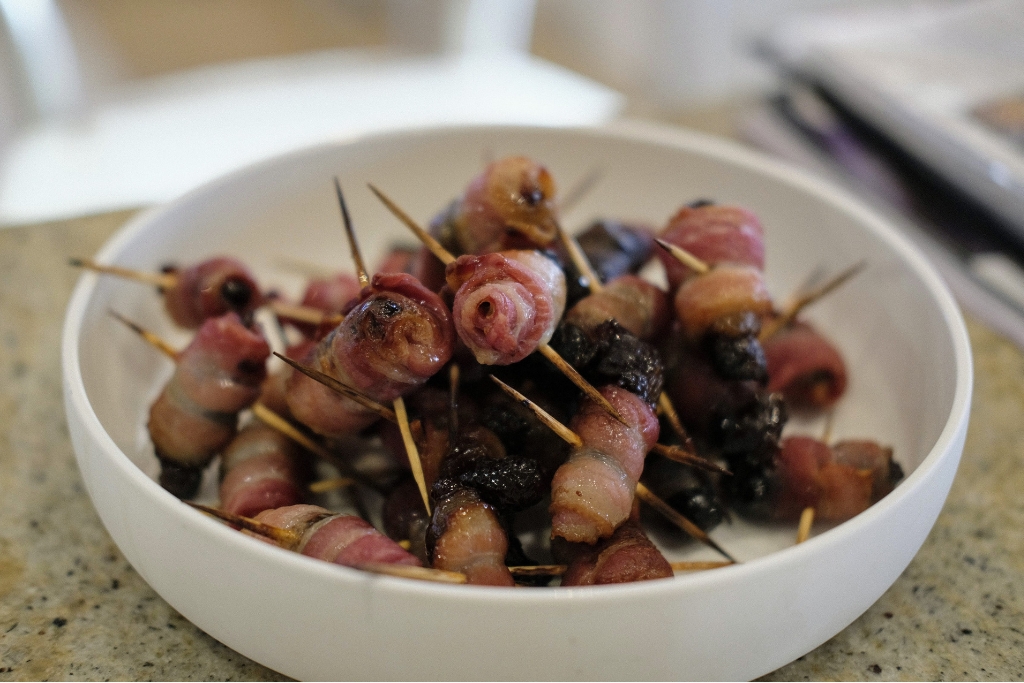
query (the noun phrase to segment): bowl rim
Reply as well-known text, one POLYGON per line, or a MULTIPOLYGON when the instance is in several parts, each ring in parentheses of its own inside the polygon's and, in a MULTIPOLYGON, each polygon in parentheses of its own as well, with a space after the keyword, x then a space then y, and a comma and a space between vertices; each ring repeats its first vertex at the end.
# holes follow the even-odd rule
POLYGON ((795 167, 731 141, 698 132, 645 122, 626 122, 598 128, 569 128, 552 126, 470 125, 423 127, 370 133, 317 144, 250 164, 199 186, 169 203, 140 212, 119 229, 96 254, 98 262, 107 262, 148 227, 188 203, 275 166, 375 141, 458 135, 468 131, 495 135, 521 133, 606 139, 663 146, 716 160, 769 176, 841 209, 896 252, 924 284, 940 310, 953 349, 956 367, 955 388, 950 412, 933 446, 912 473, 897 486, 896 490, 858 515, 802 543, 711 572, 697 572, 664 580, 547 591, 511 591, 497 587, 456 586, 378 576, 323 562, 246 538, 219 522, 183 504, 151 479, 120 449, 100 423, 85 390, 79 354, 79 344, 87 307, 100 279, 96 273, 83 272, 70 298, 63 327, 61 353, 66 406, 76 412, 99 452, 170 515, 179 515, 195 531, 236 546, 244 552, 298 571, 313 572, 338 583, 378 588, 392 593, 450 600, 529 603, 585 597, 591 602, 630 600, 644 596, 703 590, 767 570, 795 565, 836 545, 884 515, 902 499, 919 491, 942 460, 960 455, 953 447, 968 423, 973 381, 973 368, 969 338, 960 310, 944 282, 923 254, 883 216, 846 191, 795 167))

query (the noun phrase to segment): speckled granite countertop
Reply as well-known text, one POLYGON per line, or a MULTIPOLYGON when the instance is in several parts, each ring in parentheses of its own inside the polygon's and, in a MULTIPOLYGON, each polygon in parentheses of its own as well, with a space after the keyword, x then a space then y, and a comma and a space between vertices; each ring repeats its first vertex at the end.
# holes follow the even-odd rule
MULTIPOLYGON (((93 254, 129 214, 119 213, 0 232, 0 595, 0 680, 282 680, 281 676, 228 649, 187 622, 149 588, 115 547, 93 510, 76 468, 62 409, 59 348, 63 311, 78 273, 66 266, 66 256, 93 254)), ((763 680, 1024 680, 1024 460, 1024 354, 982 326, 970 324, 976 369, 974 408, 961 467, 945 507, 926 543, 901 577, 862 617, 818 649, 768 676, 763 680)))

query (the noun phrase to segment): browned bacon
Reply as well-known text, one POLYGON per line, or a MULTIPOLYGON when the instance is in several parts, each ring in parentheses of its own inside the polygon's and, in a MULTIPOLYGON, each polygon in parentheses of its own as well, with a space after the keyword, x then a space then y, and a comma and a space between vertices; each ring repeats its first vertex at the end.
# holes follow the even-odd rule
POLYGON ((892 459, 892 449, 883 447, 872 441, 846 441, 830 446, 816 439, 800 436, 792 436, 783 440, 781 449, 776 458, 774 477, 776 490, 773 515, 775 519, 790 520, 797 519, 804 508, 813 507, 817 518, 835 522, 844 521, 863 511, 890 491, 902 475, 902 471, 892 459))
MULTIPOLYGON (((335 329, 307 353, 302 362, 347 384, 376 401, 387 403, 421 385, 447 363, 454 349, 454 331, 448 310, 438 296, 425 288, 409 274, 377 274, 362 292, 362 298, 335 329)), ((357 403, 340 395, 297 371, 288 379, 287 402, 293 416, 319 434, 335 437, 354 433, 374 422, 376 415, 357 403)))
POLYGON ((220 316, 230 311, 244 315, 253 311, 262 304, 263 298, 254 277, 246 266, 236 259, 228 257, 215 257, 186 268, 165 267, 164 272, 175 274, 175 286, 163 291, 165 306, 173 321, 178 325, 189 328, 197 328, 208 318, 220 316))
POLYGON ((669 311, 667 296, 660 288, 635 275, 624 275, 609 282, 604 288, 581 299, 565 316, 565 321, 576 325, 585 331, 590 331, 607 320, 613 319, 638 338, 646 342, 663 330, 668 321, 669 311))
POLYGON ((552 261, 538 252, 530 250, 515 250, 478 256, 461 256, 446 268, 447 286, 456 293, 452 309, 456 329, 460 338, 473 353, 479 363, 486 365, 506 365, 520 361, 550 339, 564 309, 565 299, 565 282, 562 270, 552 261))
MULTIPOLYGON (((759 220, 752 212, 740 207, 707 203, 682 207, 669 221, 661 236, 665 240, 682 248, 711 266, 726 263, 751 266, 759 271, 764 269, 764 253, 763 228, 759 220)), ((660 252, 659 257, 664 263, 671 290, 675 289, 694 272, 666 253, 660 252)))
POLYGON ((314 558, 341 565, 358 567, 363 564, 379 563, 421 566, 420 561, 362 519, 351 515, 335 514, 324 508, 312 505, 294 505, 261 512, 255 519, 266 524, 297 533, 299 540, 286 548, 314 558))
POLYGON ((554 476, 551 495, 552 535, 574 542, 593 543, 612 534, 630 515, 636 484, 643 470, 644 459, 659 437, 659 425, 656 415, 647 403, 626 390, 608 385, 600 390, 630 426, 626 426, 610 416, 594 402, 586 400, 570 425, 583 441, 584 447, 575 451, 554 476))
POLYGON ((570 563, 560 582, 563 587, 597 585, 640 581, 671 577, 673 573, 672 567, 646 535, 638 521, 630 519, 617 528, 613 535, 592 546, 580 546, 574 559, 570 563))
POLYGON ((676 314, 684 332, 692 339, 700 338, 718 319, 750 312, 761 318, 772 311, 772 302, 760 270, 754 267, 742 265, 723 264, 715 267, 705 274, 689 278, 677 290, 674 301, 676 314))
POLYGON ((221 508, 230 513, 252 518, 262 511, 292 505, 300 502, 303 498, 304 464, 299 446, 279 432, 259 422, 253 422, 238 433, 221 455, 221 479, 220 492, 221 508))
POLYGON ((514 580, 505 563, 505 557, 508 550, 508 539, 506 532, 493 508, 482 500, 474 490, 449 479, 441 479, 432 489, 431 496, 434 502, 434 513, 427 534, 427 546, 434 568, 465 573, 468 583, 477 585, 514 586, 514 580))
POLYGON ((182 498, 194 495, 203 469, 221 449, 229 443, 236 433, 238 412, 252 405, 258 397, 266 374, 266 360, 271 350, 258 330, 244 326, 236 313, 229 313, 217 318, 207 319, 188 346, 179 354, 175 372, 151 408, 147 426, 162 467, 160 482, 168 490, 182 498))
POLYGON ((470 182, 463 196, 432 222, 431 230, 449 250, 456 254, 483 254, 507 249, 544 248, 557 237, 557 225, 554 181, 546 168, 523 156, 513 156, 494 161, 478 176, 470 182))
POLYGON ((822 335, 806 323, 797 322, 784 328, 763 343, 767 363, 768 377, 768 390, 781 392, 789 405, 795 409, 812 410, 828 409, 843 395, 847 382, 847 374, 844 361, 837 349, 822 335))

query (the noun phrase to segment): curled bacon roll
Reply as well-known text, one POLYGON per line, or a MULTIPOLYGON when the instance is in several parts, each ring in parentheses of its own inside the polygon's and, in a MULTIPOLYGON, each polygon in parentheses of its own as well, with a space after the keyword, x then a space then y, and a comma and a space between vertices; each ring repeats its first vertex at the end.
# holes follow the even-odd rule
POLYGON ((265 510, 288 506, 301 502, 303 495, 303 483, 305 476, 301 450, 297 444, 276 430, 258 422, 253 422, 239 432, 221 455, 221 477, 220 494, 221 508, 230 513, 252 518, 265 510))
MULTIPOLYGON (((410 274, 377 274, 360 299, 336 328, 307 353, 302 362, 349 385, 376 401, 387 403, 421 385, 450 360, 454 346, 454 330, 448 310, 438 296, 425 288, 410 274)), ((337 437, 356 432, 374 422, 376 415, 357 403, 341 396, 318 382, 296 371, 288 380, 286 400, 292 415, 305 425, 324 436, 337 437)))
POLYGON ((469 584, 499 586, 514 586, 514 580, 504 561, 508 550, 508 536, 494 509, 482 500, 474 490, 450 479, 441 479, 430 489, 434 505, 434 512, 427 534, 427 547, 434 568, 465 573, 469 584))
POLYGON ((310 557, 345 566, 357 567, 363 564, 376 563, 421 566, 421 561, 359 517, 334 513, 319 506, 299 504, 265 511, 256 516, 257 521, 295 533, 299 540, 284 547, 310 557))
POLYGON ((602 394, 628 423, 628 427, 609 415, 593 401, 586 400, 569 426, 582 438, 584 447, 573 452, 568 461, 557 470, 552 481, 551 503, 549 510, 552 516, 552 535, 573 542, 594 543, 611 535, 630 515, 636 486, 642 472, 646 455, 657 441, 660 429, 657 417, 647 403, 626 390, 613 386, 601 388, 602 394))
POLYGON ((175 285, 163 291, 165 306, 173 321, 182 327, 197 328, 208 318, 217 317, 231 311, 244 315, 250 313, 262 304, 263 298, 254 277, 246 266, 236 259, 228 257, 215 257, 186 268, 168 266, 163 269, 165 273, 173 274, 176 279, 175 285))
POLYGON ((266 361, 270 353, 269 346, 259 331, 244 325, 237 314, 229 313, 218 318, 211 318, 204 322, 192 341, 178 356, 175 372, 150 410, 148 427, 161 467, 160 484, 179 497, 191 497, 198 487, 203 469, 236 435, 238 413, 253 404, 259 396, 266 374, 266 361))
POLYGON ((781 392, 790 407, 799 410, 821 410, 830 408, 844 394, 847 383, 846 366, 838 350, 822 335, 806 323, 797 322, 782 329, 763 343, 767 366, 769 391, 781 392))
POLYGON ((490 163, 482 173, 471 181, 462 197, 432 222, 431 229, 449 250, 457 254, 482 254, 506 249, 541 248, 548 246, 557 236, 557 206, 554 198, 556 190, 554 182, 546 168, 525 157, 511 156, 490 163))
POLYGON ((479 362, 485 365, 508 365, 519 361, 549 341, 564 310, 566 292, 564 274, 554 262, 538 252, 530 250, 514 250, 477 256, 462 256, 448 266, 446 272, 447 284, 455 294, 452 310, 457 333, 479 362))
MULTIPOLYGON (((726 263, 751 266, 759 271, 763 270, 765 251, 763 237, 763 228, 758 218, 750 211, 740 207, 700 202, 680 209, 669 221, 661 236, 664 240, 682 248, 711 266, 726 263)), ((684 281, 695 273, 666 253, 660 252, 659 257, 665 266, 671 290, 675 290, 684 281)))
POLYGON ((641 340, 650 340, 662 330, 668 322, 669 314, 667 295, 658 287, 635 275, 624 275, 613 280, 600 290, 589 295, 582 299, 566 313, 565 321, 574 324, 587 331, 591 330, 607 320, 614 319, 624 328, 641 340))
POLYGON ((883 447, 872 441, 844 441, 831 446, 811 437, 795 436, 784 439, 775 463, 775 491, 772 517, 781 520, 793 520, 798 518, 805 507, 814 507, 816 518, 835 522, 844 521, 865 510, 872 504, 891 491, 902 476, 902 470, 892 459, 892 449, 883 447))
POLYGON ((632 582, 673 577, 672 567, 663 555, 649 539, 638 521, 630 519, 617 528, 612 535, 593 546, 581 546, 560 580, 563 587, 597 585, 632 582))

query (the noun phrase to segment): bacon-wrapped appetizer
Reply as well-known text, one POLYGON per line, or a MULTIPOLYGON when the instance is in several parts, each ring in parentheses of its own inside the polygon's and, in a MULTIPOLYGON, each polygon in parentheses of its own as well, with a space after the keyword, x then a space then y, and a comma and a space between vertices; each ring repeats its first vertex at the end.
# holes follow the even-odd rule
POLYGON ((566 587, 623 583, 673 577, 673 570, 669 563, 648 537, 637 520, 629 519, 615 530, 611 536, 592 546, 584 545, 576 546, 574 555, 561 579, 561 586, 566 587))
POLYGON ((197 328, 208 318, 218 317, 230 311, 245 315, 252 312, 263 303, 263 297, 254 277, 246 266, 236 259, 228 257, 214 257, 188 267, 165 266, 163 273, 173 276, 173 286, 161 288, 166 308, 173 321, 182 327, 197 328))
POLYGON ((797 410, 821 410, 830 408, 844 393, 847 382, 847 374, 844 361, 837 349, 820 333, 808 324, 797 321, 783 328, 763 342, 768 374, 768 390, 781 393, 789 406, 797 410))
POLYGON ((483 254, 507 249, 540 248, 548 246, 557 236, 557 206, 555 200, 556 188, 552 177, 545 167, 525 157, 511 156, 491 162, 481 174, 471 181, 462 197, 456 200, 431 223, 431 230, 449 250, 456 254, 483 254))
POLYGON ((593 543, 612 534, 629 516, 633 506, 635 488, 642 472, 645 457, 658 439, 660 429, 658 420, 649 404, 631 393, 618 387, 610 386, 601 389, 602 394, 628 422, 629 428, 611 417, 592 401, 587 400, 572 421, 571 428, 582 441, 583 447, 574 451, 567 462, 558 469, 552 481, 551 503, 549 510, 552 516, 552 535, 574 542, 593 543))
POLYGON ((515 581, 504 562, 509 546, 507 533, 495 509, 481 499, 475 490, 452 479, 443 478, 437 481, 431 489, 431 497, 434 507, 433 517, 426 536, 426 545, 434 568, 465 573, 468 583, 480 585, 513 586, 515 581))
POLYGON ((258 535, 263 540, 317 559, 345 566, 357 567, 364 564, 393 564, 421 566, 420 561, 392 540, 357 516, 337 514, 318 506, 300 504, 261 512, 255 519, 265 524, 294 534, 294 541, 289 543, 270 540, 258 535))
POLYGON ((831 446, 814 438, 799 436, 785 438, 771 467, 739 473, 733 487, 734 504, 741 513, 760 519, 796 520, 805 508, 814 508, 816 517, 826 521, 842 522, 861 512, 890 492, 903 475, 902 468, 892 459, 893 451, 872 441, 862 440, 846 440, 831 446))
POLYGON ((297 504, 303 500, 303 485, 306 478, 306 465, 303 461, 301 448, 293 441, 276 430, 260 422, 254 421, 241 430, 221 454, 221 477, 220 494, 221 508, 227 512, 247 517, 252 517, 263 511, 297 504))
POLYGON ((645 341, 655 338, 665 327, 669 319, 669 309, 667 295, 660 288, 634 275, 624 275, 611 281, 600 290, 589 295, 579 301, 565 314, 565 322, 573 324, 587 331, 610 319, 616 320, 621 326, 639 339, 645 341))
POLYGON ((245 326, 237 314, 229 313, 218 318, 207 319, 188 346, 178 355, 175 372, 151 408, 147 425, 161 466, 160 484, 180 498, 192 497, 198 487, 203 468, 235 437, 239 412, 251 406, 259 396, 266 373, 266 363, 271 348, 257 329, 245 326))
MULTIPOLYGON (((360 299, 336 328, 307 353, 302 362, 349 385, 376 401, 387 403, 422 384, 448 362, 453 352, 455 335, 448 309, 437 295, 423 287, 414 277, 406 274, 377 274, 360 299)), ((293 416, 314 431, 329 438, 356 433, 376 420, 375 413, 300 373, 293 373, 287 384, 287 404, 293 416)))
MULTIPOLYGON (((709 265, 724 263, 750 266, 759 271, 763 270, 765 254, 762 223, 751 211, 740 207, 721 205, 702 200, 683 207, 671 218, 661 235, 662 239, 683 249, 709 265)), ((659 253, 659 257, 663 262, 671 291, 675 291, 684 281, 696 274, 693 270, 667 254, 659 253)))
POLYGON ((759 465, 770 462, 778 448, 783 428, 789 416, 781 395, 767 392, 755 381, 726 379, 721 376, 707 351, 670 340, 666 347, 666 364, 669 368, 667 388, 682 420, 690 433, 704 450, 725 456, 731 470, 746 463, 759 465))
POLYGON ((764 253, 763 230, 757 218, 745 209, 700 202, 681 209, 669 222, 663 233, 663 243, 683 250, 697 260, 688 259, 689 266, 674 256, 661 255, 671 285, 675 287, 674 306, 680 329, 687 343, 703 345, 709 353, 716 369, 723 377, 736 380, 751 379, 764 383, 767 378, 764 354, 758 338, 763 318, 773 312, 773 304, 763 278, 764 253))
POLYGON ((447 266, 446 277, 448 286, 455 294, 452 310, 456 329, 460 338, 472 352, 479 363, 486 365, 506 365, 518 362, 549 341, 564 310, 565 298, 565 278, 559 266, 539 252, 530 250, 514 250, 477 256, 462 256, 447 266))

